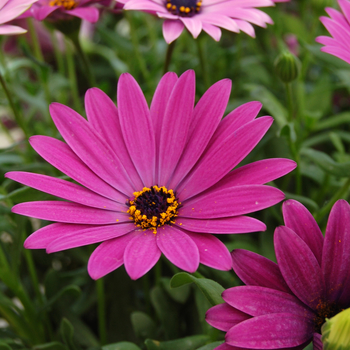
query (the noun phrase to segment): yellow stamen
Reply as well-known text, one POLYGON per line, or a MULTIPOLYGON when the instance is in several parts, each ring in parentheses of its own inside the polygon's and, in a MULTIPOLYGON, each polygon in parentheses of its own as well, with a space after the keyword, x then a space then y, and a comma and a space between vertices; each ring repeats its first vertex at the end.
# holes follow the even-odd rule
POLYGON ((50 6, 61 6, 65 8, 67 10, 71 10, 77 7, 77 2, 74 0, 51 0, 49 3, 50 6))

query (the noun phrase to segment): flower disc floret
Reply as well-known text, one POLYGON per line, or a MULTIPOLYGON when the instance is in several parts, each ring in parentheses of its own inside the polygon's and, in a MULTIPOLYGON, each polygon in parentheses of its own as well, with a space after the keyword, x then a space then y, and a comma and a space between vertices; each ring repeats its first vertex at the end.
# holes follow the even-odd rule
POLYGON ((203 1, 189 0, 167 0, 166 4, 166 8, 171 14, 176 15, 183 17, 191 17, 197 13, 199 13, 201 8, 202 2, 203 1))
POLYGON ((129 201, 129 208, 127 212, 131 215, 130 219, 134 221, 136 225, 144 230, 151 229, 155 235, 157 232, 157 228, 167 224, 175 224, 175 219, 178 215, 179 203, 172 189, 169 190, 165 187, 152 186, 152 188, 144 187, 142 191, 132 193, 136 196, 133 200, 129 201))
POLYGON ((73 0, 51 0, 49 3, 50 6, 61 6, 65 8, 67 10, 71 10, 77 7, 77 3, 73 0))

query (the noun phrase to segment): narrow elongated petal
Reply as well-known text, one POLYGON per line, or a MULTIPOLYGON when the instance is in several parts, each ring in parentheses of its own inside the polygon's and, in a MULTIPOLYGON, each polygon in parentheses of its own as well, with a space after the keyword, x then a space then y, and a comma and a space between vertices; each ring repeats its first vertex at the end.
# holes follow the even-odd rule
POLYGON ((321 339, 321 335, 317 333, 314 333, 313 338, 313 350, 323 350, 323 344, 321 339))
POLYGON ((62 142, 53 138, 44 136, 34 136, 29 139, 31 145, 37 153, 52 165, 79 183, 97 193, 105 197, 112 199, 121 203, 126 203, 127 197, 105 182, 99 177, 78 158, 75 153, 71 150, 69 146, 62 142))
POLYGON ((126 234, 130 232, 135 230, 136 226, 133 222, 127 222, 118 224, 93 227, 85 228, 79 231, 62 236, 54 240, 47 245, 46 249, 47 253, 51 253, 73 248, 77 247, 109 240, 126 234))
POLYGON ((57 201, 35 201, 33 202, 29 202, 17 204, 12 208, 12 212, 26 216, 35 217, 44 220, 54 221, 66 223, 85 224, 110 224, 118 222, 126 222, 130 221, 128 214, 106 210, 92 208, 69 202, 57 201))
POLYGON ((220 29, 220 28, 217 27, 208 23, 204 22, 202 24, 202 29, 216 41, 220 41, 220 40, 222 33, 220 29))
POLYGON ((0 35, 9 35, 22 34, 27 32, 27 30, 17 26, 10 25, 4 24, 6 25, 0 25, 0 35))
POLYGON ((106 142, 110 145, 112 150, 117 153, 124 166, 127 170, 128 174, 136 188, 142 188, 143 185, 139 175, 136 170, 134 164, 133 164, 126 146, 124 140, 120 125, 118 111, 114 103, 104 92, 97 88, 90 88, 85 95, 85 106, 86 112, 89 122, 95 131, 99 133, 106 142))
POLYGON ((316 310, 320 302, 324 300, 325 294, 324 286, 320 266, 314 254, 304 241, 295 233, 290 229, 281 225, 275 230, 274 241, 277 260, 282 274, 286 282, 295 295, 302 301, 312 309, 316 310))
POLYGON ((23 184, 58 197, 91 207, 116 211, 126 211, 127 207, 124 205, 101 196, 83 187, 67 181, 39 174, 23 172, 11 172, 4 175, 6 177, 23 184))
POLYGON ((262 117, 245 125, 235 132, 225 138, 219 139, 210 147, 206 150, 196 166, 180 185, 177 190, 182 201, 191 197, 205 190, 216 183, 222 178, 243 159, 252 150, 265 134, 272 123, 273 119, 270 117, 262 117), (205 177, 202 176, 205 172, 205 177), (234 150, 234 152, 230 151, 228 150, 234 150))
POLYGON ((182 228, 194 232, 199 232, 220 234, 225 233, 242 233, 264 231, 266 230, 266 225, 257 219, 245 216, 239 216, 235 217, 214 219, 206 220, 208 219, 195 219, 191 218, 181 217, 176 220, 176 224, 182 228))
POLYGON ((199 101, 196 106, 193 112, 193 116, 189 128, 187 139, 186 148, 180 159, 176 169, 171 178, 169 185, 170 188, 176 188, 177 185, 191 169, 200 157, 217 127, 224 114, 227 105, 231 90, 231 81, 227 79, 218 82, 210 87, 199 101))
POLYGON ((290 289, 285 282, 283 277, 277 264, 266 258, 258 254, 242 249, 234 249, 231 254, 233 269, 240 279, 247 285, 266 287, 285 292, 290 293, 290 289))
POLYGON ((121 127, 126 145, 128 145, 128 151, 135 166, 143 181, 145 186, 149 187, 154 184, 155 174, 155 140, 149 110, 144 96, 139 86, 133 77, 127 73, 123 73, 119 79, 117 93, 117 100, 119 111, 121 127))
POLYGON ((251 316, 258 316, 277 313, 289 313, 309 318, 311 321, 316 316, 312 311, 307 309, 304 304, 299 301, 296 297, 288 293, 268 288, 257 286, 240 286, 225 290, 222 295, 223 299, 231 306, 251 316))
POLYGON ((192 273, 196 271, 198 267, 200 259, 200 256, 198 248, 194 241, 185 233, 181 230, 173 226, 166 225, 158 229, 156 236, 157 240, 157 244, 162 253, 175 265, 184 270, 192 273))
POLYGON ((135 231, 130 233, 104 242, 99 245, 90 256, 88 264, 88 271, 90 276, 94 279, 98 279, 102 277, 121 266, 124 262, 124 252, 126 247, 130 241, 134 238, 137 233, 135 231))
POLYGON ((300 203, 294 200, 289 200, 283 203, 283 216, 285 224, 288 227, 296 233, 307 244, 314 254, 321 267, 322 256, 323 242, 324 239, 321 231, 315 220, 309 211, 300 203))
POLYGON ((90 169, 104 180, 117 189, 125 194, 130 195, 135 191, 131 184, 124 166, 108 144, 103 141, 100 137, 91 127, 87 121, 76 112, 68 107, 57 103, 50 104, 50 112, 56 126, 65 140, 71 148, 78 156, 90 169))
POLYGON ((231 270, 231 257, 229 252, 225 245, 217 238, 214 236, 209 234, 203 233, 185 232, 194 242, 197 246, 199 253, 200 263, 207 266, 220 270, 228 271, 231 270))
POLYGON ((124 254, 124 262, 126 270, 130 277, 135 280, 142 276, 152 268, 157 262, 161 256, 161 252, 157 246, 156 237, 151 230, 147 230, 139 233, 129 242, 125 249, 124 254))
POLYGON ((181 34, 184 28, 184 24, 181 21, 177 20, 165 20, 163 23, 163 34, 165 41, 169 44, 171 43, 178 38, 181 34))
POLYGON ((270 314, 252 318, 240 323, 229 330, 226 335, 226 341, 229 345, 253 349, 278 349, 290 347, 295 347, 300 345, 307 341, 311 340, 313 334, 314 326, 312 322, 307 318, 298 315, 287 313, 278 313, 276 314, 270 314))
POLYGON ((99 11, 97 8, 91 7, 80 7, 67 11, 66 12, 66 13, 82 19, 87 21, 91 23, 94 23, 98 21, 99 17, 99 11))
POLYGON ((329 298, 335 301, 341 294, 347 279, 349 278, 350 264, 350 229, 349 225, 350 221, 350 205, 344 200, 339 200, 334 205, 329 216, 324 243, 322 261, 322 269, 324 278, 328 293, 329 298))
POLYGON ((159 174, 158 181, 159 185, 167 185, 168 182, 178 162, 187 141, 187 135, 193 111, 195 92, 195 80, 194 71, 188 71, 180 76, 173 89, 164 115, 160 140, 159 157, 159 174))
POLYGON ((195 39, 197 38, 200 33, 202 29, 202 23, 199 18, 193 17, 180 17, 179 19, 183 22, 185 26, 195 39))
POLYGON ((224 304, 220 304, 213 307, 208 310, 206 314, 206 321, 212 326, 218 329, 227 332, 231 328, 237 324, 252 317, 236 309, 225 303, 224 304))
POLYGON ((242 215, 260 210, 271 206, 279 202, 284 199, 284 193, 273 187, 262 185, 246 185, 244 186, 231 187, 223 190, 212 191, 196 197, 183 203, 183 207, 179 211, 179 216, 184 217, 202 219, 206 219, 228 217, 242 215))

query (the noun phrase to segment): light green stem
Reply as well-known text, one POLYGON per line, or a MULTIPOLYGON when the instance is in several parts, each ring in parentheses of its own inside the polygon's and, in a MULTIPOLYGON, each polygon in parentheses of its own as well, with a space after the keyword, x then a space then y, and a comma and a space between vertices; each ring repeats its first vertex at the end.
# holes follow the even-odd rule
POLYGON ((96 286, 98 302, 98 322, 99 334, 101 345, 103 345, 107 343, 106 321, 106 306, 105 299, 104 282, 103 278, 101 278, 96 281, 96 286))
POLYGON ((56 33, 54 29, 50 29, 51 39, 53 45, 56 63, 57 63, 59 73, 64 77, 66 72, 65 69, 64 57, 60 49, 58 40, 57 39, 56 33))
POLYGON ((163 75, 168 72, 169 67, 171 60, 171 59, 174 49, 176 42, 176 40, 169 44, 167 48, 165 62, 164 64, 163 75))
POLYGON ((207 68, 206 63, 204 56, 204 52, 201 38, 198 38, 195 40, 197 44, 198 54, 202 71, 202 75, 205 87, 207 90, 210 86, 210 82, 207 68))

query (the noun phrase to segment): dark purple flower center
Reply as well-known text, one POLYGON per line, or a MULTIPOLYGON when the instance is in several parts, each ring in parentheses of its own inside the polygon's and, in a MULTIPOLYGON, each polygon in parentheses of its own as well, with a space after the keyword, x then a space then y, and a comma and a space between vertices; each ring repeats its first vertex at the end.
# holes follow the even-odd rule
POLYGON ((167 10, 172 14, 184 17, 191 17, 200 12, 201 4, 202 6, 202 1, 200 0, 165 0, 167 1, 166 6, 167 10))
POLYGON ((131 215, 130 219, 134 221, 137 226, 145 230, 150 228, 155 233, 157 232, 157 228, 166 224, 173 224, 178 214, 179 203, 173 190, 169 190, 165 187, 152 186, 151 188, 144 187, 142 191, 136 192, 134 194, 134 199, 127 202, 129 208, 127 212, 131 215))
POLYGON ((333 303, 324 302, 320 301, 320 302, 317 306, 317 310, 316 308, 317 313, 315 318, 314 321, 315 328, 315 332, 321 334, 321 328, 324 323, 325 323, 327 317, 327 319, 328 319, 336 315, 337 314, 342 311, 342 307, 341 309, 337 304, 333 303))

